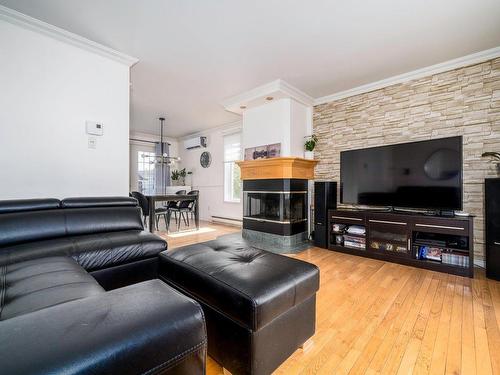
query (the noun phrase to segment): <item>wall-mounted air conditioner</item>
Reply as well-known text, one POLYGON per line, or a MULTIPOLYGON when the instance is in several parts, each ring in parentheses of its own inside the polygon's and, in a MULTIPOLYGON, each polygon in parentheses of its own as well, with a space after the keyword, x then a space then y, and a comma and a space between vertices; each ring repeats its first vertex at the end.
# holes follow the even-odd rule
POLYGON ((185 140, 184 143, 184 147, 187 149, 194 149, 202 147, 206 147, 206 137, 193 137, 195 138, 190 138, 185 140))

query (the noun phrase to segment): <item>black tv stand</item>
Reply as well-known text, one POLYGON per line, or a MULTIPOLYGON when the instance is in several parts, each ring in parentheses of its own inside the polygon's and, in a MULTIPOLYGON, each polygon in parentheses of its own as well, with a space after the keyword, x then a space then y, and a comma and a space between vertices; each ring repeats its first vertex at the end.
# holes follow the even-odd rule
POLYGON ((463 216, 443 217, 434 215, 430 216, 420 213, 389 211, 382 212, 365 209, 350 210, 346 209, 329 210, 328 216, 329 238, 329 249, 346 253, 399 263, 412 266, 464 276, 473 277, 473 216, 463 216), (348 233, 347 228, 355 226, 357 230, 352 233, 348 233))

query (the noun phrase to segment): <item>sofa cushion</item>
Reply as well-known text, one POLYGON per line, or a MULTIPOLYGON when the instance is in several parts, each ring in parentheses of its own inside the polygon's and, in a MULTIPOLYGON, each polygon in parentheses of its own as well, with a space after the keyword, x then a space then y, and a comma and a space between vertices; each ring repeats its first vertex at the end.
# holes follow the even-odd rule
POLYGON ((240 237, 228 236, 216 240, 187 246, 160 253, 159 275, 162 279, 195 298, 250 329, 257 330, 310 297, 319 289, 319 271, 316 266, 302 261, 254 248, 240 237))
POLYGON ((143 225, 140 214, 140 208, 135 206, 120 206, 118 207, 100 207, 78 208, 55 209, 4 213, 0 215, 0 247, 41 240, 69 236, 128 230, 143 230, 143 225))
POLYGON ((71 236, 27 243, 8 247, 0 248, 0 264, 10 264, 31 259, 59 255, 71 256, 88 271, 111 267, 156 256, 166 249, 166 242, 159 237, 146 231, 136 230, 124 231, 71 236))
POLYGON ((105 292, 100 285, 80 266, 73 259, 66 257, 46 257, 13 264, 0 266, 0 320, 4 320, 52 306, 105 292))
POLYGON ((206 343, 206 329, 202 310, 197 303, 158 280, 152 280, 51 307, 0 322, 0 373, 29 375, 42 374, 58 374, 87 375, 91 374, 150 375, 160 374, 165 375, 193 374, 200 375, 205 373, 206 343))
POLYGON ((0 201, 0 214, 15 212, 30 211, 43 210, 56 209, 60 207, 60 200, 52 198, 40 199, 22 199, 4 200, 0 201))

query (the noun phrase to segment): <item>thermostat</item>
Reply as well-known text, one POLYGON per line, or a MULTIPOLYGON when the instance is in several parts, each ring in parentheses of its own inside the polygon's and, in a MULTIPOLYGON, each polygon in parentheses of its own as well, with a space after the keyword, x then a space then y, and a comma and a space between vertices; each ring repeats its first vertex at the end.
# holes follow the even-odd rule
POLYGON ((92 135, 102 136, 103 134, 103 124, 101 123, 96 122, 92 121, 86 121, 86 130, 87 134, 92 135))

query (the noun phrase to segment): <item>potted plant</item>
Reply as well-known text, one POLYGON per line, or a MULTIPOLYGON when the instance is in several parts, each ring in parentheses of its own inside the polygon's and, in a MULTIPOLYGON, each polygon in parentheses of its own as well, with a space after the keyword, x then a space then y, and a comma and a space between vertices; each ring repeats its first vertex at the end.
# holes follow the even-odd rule
POLYGON ((171 172, 171 176, 172 184, 175 186, 185 186, 185 178, 187 174, 186 169, 184 168, 180 170, 174 170, 171 172))
POLYGON ((496 165, 497 173, 500 173, 500 153, 496 152, 486 152, 481 155, 483 157, 490 157, 495 161, 496 165))
POLYGON ((314 134, 306 137, 306 140, 304 144, 305 149, 304 156, 307 159, 314 159, 314 149, 318 141, 318 139, 314 134))
POLYGON ((171 175, 171 177, 172 185, 177 186, 178 186, 179 175, 179 171, 177 170, 172 170, 171 175))

